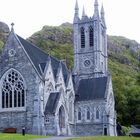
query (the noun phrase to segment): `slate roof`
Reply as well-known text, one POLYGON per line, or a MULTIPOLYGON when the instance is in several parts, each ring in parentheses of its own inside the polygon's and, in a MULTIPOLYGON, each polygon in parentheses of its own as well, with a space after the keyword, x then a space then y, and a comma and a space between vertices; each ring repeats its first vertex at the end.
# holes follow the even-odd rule
POLYGON ((69 75, 68 70, 65 64, 62 63, 62 70, 64 78, 64 82, 66 83, 68 76, 69 75))
POLYGON ((19 36, 17 35, 18 38, 25 50, 29 56, 34 65, 39 73, 40 75, 41 73, 41 69, 40 71, 39 64, 41 64, 47 62, 49 54, 48 56, 48 54, 44 52, 40 49, 34 45, 25 40, 19 36))
POLYGON ((42 72, 46 71, 45 70, 46 65, 46 61, 45 63, 41 63, 39 64, 42 72))
MULTIPOLYGON (((52 69, 53 69, 54 77, 56 78, 57 73, 59 66, 60 62, 61 61, 51 56, 50 57, 49 59, 49 53, 48 55, 47 53, 43 51, 39 48, 31 43, 27 41, 21 37, 17 35, 18 38, 20 42, 24 48, 31 60, 37 70, 40 75, 42 75, 42 72, 44 72, 46 64, 48 60, 51 59, 52 69)), ((69 73, 69 72, 66 66, 63 62, 61 62, 62 66, 62 70, 64 78, 65 84, 69 73)))
POLYGON ((131 132, 130 133, 131 135, 136 137, 140 137, 140 125, 132 125, 131 128, 131 132))
POLYGON ((107 77, 99 77, 99 78, 83 79, 79 81, 79 84, 76 95, 76 101, 84 101, 89 100, 100 99, 104 99, 106 91, 107 83, 107 77))
POLYGON ((60 97, 60 92, 53 92, 55 93, 50 93, 47 103, 45 108, 45 112, 43 113, 48 114, 54 114, 56 110, 56 108, 58 104, 60 97))

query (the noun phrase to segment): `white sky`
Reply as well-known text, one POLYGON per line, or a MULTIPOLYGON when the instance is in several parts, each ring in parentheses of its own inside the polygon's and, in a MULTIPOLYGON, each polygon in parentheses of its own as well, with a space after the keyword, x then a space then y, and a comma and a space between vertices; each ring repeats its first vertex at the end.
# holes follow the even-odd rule
MULTIPOLYGON (((40 30, 45 25, 59 25, 65 22, 73 22, 74 11, 75 3, 76 0, 0 0, 0 21, 2 21, 6 23, 10 26, 10 25, 13 21, 15 24, 15 32, 26 39, 28 37, 35 32, 40 30)), ((107 33, 110 35, 117 35, 124 36, 128 38, 133 39, 139 42, 140 44, 140 0, 98 0, 99 2, 99 9, 101 6, 103 2, 104 7, 107 27, 108 28, 107 33)), ((92 16, 94 11, 94 0, 78 0, 79 5, 80 15, 82 14, 83 5, 85 6, 85 10, 88 16, 92 16)))

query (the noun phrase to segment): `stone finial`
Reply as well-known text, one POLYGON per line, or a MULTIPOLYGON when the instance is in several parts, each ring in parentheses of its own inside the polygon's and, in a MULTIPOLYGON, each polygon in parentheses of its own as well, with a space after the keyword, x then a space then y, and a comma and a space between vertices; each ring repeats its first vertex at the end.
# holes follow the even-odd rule
POLYGON ((76 0, 75 8, 75 12, 77 10, 79 10, 78 1, 76 0))
POLYGON ((104 15, 105 15, 103 4, 102 3, 101 12, 101 19, 105 27, 106 27, 105 19, 104 15))
POLYGON ((95 0, 94 6, 98 6, 98 0, 95 0))
POLYGON ((104 8, 102 3, 101 12, 101 16, 104 16, 104 8))
POLYGON ((11 26, 11 31, 14 31, 14 25, 15 25, 12 21, 11 26))

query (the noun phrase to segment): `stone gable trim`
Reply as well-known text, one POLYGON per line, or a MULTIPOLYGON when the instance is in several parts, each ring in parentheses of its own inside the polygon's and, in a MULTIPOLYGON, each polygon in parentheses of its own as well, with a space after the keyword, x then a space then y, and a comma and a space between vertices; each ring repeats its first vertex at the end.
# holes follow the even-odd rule
POLYGON ((45 71, 44 70, 45 79, 46 81, 46 75, 48 71, 49 67, 50 67, 52 75, 53 75, 54 82, 56 82, 56 81, 53 69, 52 64, 52 62, 50 56, 49 57, 49 58, 46 64, 45 71))
POLYGON ((63 85, 65 89, 66 87, 66 83, 65 85, 64 77, 62 69, 62 65, 60 61, 59 66, 59 67, 57 71, 56 81, 56 85, 59 86, 63 87, 63 85), (61 81, 60 82, 60 80, 61 80, 61 81))

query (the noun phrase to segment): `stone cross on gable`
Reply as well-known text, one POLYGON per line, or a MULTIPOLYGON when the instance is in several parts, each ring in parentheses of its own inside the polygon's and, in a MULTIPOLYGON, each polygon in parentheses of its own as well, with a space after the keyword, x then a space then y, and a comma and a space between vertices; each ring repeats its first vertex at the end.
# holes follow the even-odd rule
POLYGON ((14 23, 12 21, 11 26, 11 31, 14 31, 14 27, 13 29, 14 26, 14 23))

